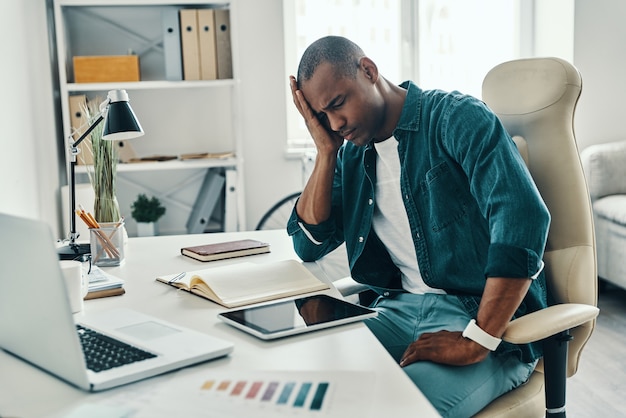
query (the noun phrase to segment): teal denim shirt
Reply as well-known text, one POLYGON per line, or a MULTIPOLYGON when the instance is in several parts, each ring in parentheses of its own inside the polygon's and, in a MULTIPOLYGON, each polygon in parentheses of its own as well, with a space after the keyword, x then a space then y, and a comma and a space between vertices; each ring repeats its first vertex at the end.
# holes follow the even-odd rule
MULTIPOLYGON (((420 271, 426 284, 458 296, 471 316, 475 318, 487 277, 528 278, 540 272, 550 219, 550 215, 514 143, 494 113, 482 102, 470 96, 436 90, 424 91, 410 81, 400 85, 408 91, 400 119, 393 133, 397 140, 401 167, 401 189, 410 225, 420 271)), ((286 228, 292 237, 296 253, 305 261, 318 260, 345 241, 352 277, 384 296, 401 290, 400 272, 372 228, 372 218, 375 204, 376 152, 373 146, 358 147, 348 142, 339 149, 332 196, 332 213, 329 219, 317 225, 304 224, 294 210, 286 228)), ((545 279, 542 272, 531 286, 515 317, 541 309, 547 305, 545 279)), ((499 353, 515 351, 523 361, 530 362, 541 356, 541 345, 516 346, 506 343, 497 348, 499 353)))

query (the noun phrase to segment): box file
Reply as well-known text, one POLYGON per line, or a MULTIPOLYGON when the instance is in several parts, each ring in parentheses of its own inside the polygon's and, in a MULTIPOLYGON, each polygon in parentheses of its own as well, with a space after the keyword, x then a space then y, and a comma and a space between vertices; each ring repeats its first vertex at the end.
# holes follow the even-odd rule
POLYGON ((223 196, 223 192, 225 181, 225 177, 215 169, 208 169, 193 207, 186 225, 187 233, 203 233, 208 225, 215 208, 219 201, 223 196))
POLYGON ((227 9, 215 9, 216 42, 217 60, 217 75, 218 79, 228 79, 233 78, 231 43, 230 16, 230 11, 227 9))
POLYGON ((181 41, 180 25, 178 13, 178 9, 174 8, 168 8, 162 11, 163 39, 163 43, 165 66, 166 79, 172 81, 178 81, 183 79, 182 64, 181 41))
POLYGON ((75 83, 83 83, 140 81, 139 57, 136 55, 122 55, 120 56, 77 56, 73 57, 74 73, 75 83))
POLYGON ((212 80, 217 79, 216 46, 215 21, 213 9, 197 9, 198 23, 199 48, 201 79, 204 80, 212 80))
POLYGON ((194 9, 182 9, 179 11, 180 23, 180 34, 181 40, 183 76, 184 80, 201 80, 200 68, 199 45, 198 28, 197 11, 194 9))

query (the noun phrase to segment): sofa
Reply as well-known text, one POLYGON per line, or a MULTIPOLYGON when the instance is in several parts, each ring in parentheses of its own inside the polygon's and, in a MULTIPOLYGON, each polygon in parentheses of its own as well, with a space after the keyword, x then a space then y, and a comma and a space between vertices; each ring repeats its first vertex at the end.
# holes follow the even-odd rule
POLYGON ((597 265, 598 277, 602 280, 626 289, 626 140, 607 143, 596 144, 586 148, 581 152, 581 156, 591 198, 594 217, 597 258, 597 265))

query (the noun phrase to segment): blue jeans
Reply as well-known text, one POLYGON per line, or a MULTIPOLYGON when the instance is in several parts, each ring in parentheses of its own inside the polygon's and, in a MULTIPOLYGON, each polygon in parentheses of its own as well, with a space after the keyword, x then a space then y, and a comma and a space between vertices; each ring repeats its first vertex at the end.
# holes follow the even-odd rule
MULTIPOLYGON (((403 368, 407 374, 443 417, 469 417, 480 411, 494 399, 525 382, 534 369, 536 362, 529 364, 523 363, 513 355, 496 356, 491 353, 486 359, 479 363, 467 366, 450 366, 425 361, 413 363, 403 368)), ((403 293, 390 298, 381 297, 373 304, 379 315, 364 322, 398 363, 407 346, 414 341, 424 332, 435 332, 440 330, 463 331, 470 318, 456 296, 431 294, 421 295, 403 293)))

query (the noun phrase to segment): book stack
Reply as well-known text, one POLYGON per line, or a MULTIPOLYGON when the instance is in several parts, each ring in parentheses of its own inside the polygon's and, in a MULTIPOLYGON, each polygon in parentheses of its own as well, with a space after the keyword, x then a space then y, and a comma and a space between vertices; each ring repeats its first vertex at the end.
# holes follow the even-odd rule
POLYGON ((89 279, 88 292, 84 298, 86 300, 125 294, 125 289, 123 288, 124 280, 106 273, 101 269, 94 265, 92 265, 86 273, 86 277, 89 279))
POLYGON ((199 9, 180 9, 172 8, 164 11, 162 15, 166 77, 169 80, 204 80, 229 79, 233 77, 230 31, 230 14, 228 9, 211 9, 207 8, 199 9))

